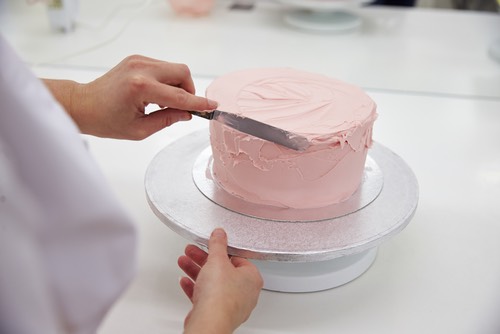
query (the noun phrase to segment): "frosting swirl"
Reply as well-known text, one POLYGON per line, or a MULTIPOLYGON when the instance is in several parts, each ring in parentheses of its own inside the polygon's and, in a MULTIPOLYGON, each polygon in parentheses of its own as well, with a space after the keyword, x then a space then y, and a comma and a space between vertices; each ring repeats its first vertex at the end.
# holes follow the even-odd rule
POLYGON ((300 71, 287 68, 259 69, 234 72, 214 81, 207 90, 207 97, 219 101, 219 109, 238 114, 305 136, 313 142, 340 141, 351 134, 353 129, 373 121, 376 117, 376 105, 362 90, 355 86, 318 74, 300 71))
POLYGON ((307 137, 312 144, 305 152, 298 152, 235 130, 215 121, 210 122, 210 137, 213 155, 213 176, 218 185, 226 191, 249 202, 281 207, 310 208, 325 206, 345 200, 355 191, 361 182, 367 151, 372 143, 372 126, 377 116, 375 103, 360 89, 354 86, 322 75, 285 68, 267 68, 237 71, 215 79, 205 92, 208 98, 218 101, 220 110, 235 113, 307 137))

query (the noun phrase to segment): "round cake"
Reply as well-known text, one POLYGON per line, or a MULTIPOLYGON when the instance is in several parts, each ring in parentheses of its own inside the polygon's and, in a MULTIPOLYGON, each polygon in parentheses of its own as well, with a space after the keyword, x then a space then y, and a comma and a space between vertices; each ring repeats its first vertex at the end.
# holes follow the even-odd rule
POLYGON ((367 152, 372 143, 372 127, 377 116, 376 105, 370 97, 357 87, 322 75, 288 68, 265 68, 237 71, 215 79, 206 90, 206 97, 219 103, 218 109, 251 118, 305 137, 312 143, 307 150, 301 152, 240 132, 215 121, 210 121, 210 139, 212 151, 212 161, 209 174, 216 184, 227 192, 248 202, 286 208, 304 209, 328 206, 348 199, 357 189, 361 183, 367 152))

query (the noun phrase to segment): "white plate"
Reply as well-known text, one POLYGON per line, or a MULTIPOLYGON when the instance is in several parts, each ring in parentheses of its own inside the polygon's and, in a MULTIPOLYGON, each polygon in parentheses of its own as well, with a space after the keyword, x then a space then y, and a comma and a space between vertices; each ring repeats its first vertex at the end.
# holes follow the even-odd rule
POLYGON ((274 0, 277 2, 292 8, 284 17, 285 22, 296 28, 319 33, 339 33, 351 31, 360 27, 363 19, 354 13, 347 12, 350 9, 362 6, 362 4, 371 2, 371 0, 274 0))
POLYGON ((286 5, 292 6, 297 8, 310 10, 315 11, 331 11, 362 4, 372 2, 369 0, 274 0, 277 2, 286 5))

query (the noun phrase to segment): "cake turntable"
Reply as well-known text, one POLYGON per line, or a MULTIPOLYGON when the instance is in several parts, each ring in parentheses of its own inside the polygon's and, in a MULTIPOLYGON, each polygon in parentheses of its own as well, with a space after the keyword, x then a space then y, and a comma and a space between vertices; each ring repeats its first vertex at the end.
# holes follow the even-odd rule
POLYGON ((291 10, 285 14, 284 18, 285 22, 294 27, 312 32, 327 33, 336 32, 336 33, 352 31, 360 27, 362 23, 362 18, 350 10, 352 9, 371 2, 370 0, 278 0, 279 3, 291 7, 291 10))
POLYGON ((159 152, 151 162, 145 176, 145 188, 148 201, 156 216, 176 233, 206 249, 212 229, 223 226, 229 237, 229 254, 248 258, 258 266, 264 279, 264 289, 285 292, 309 292, 330 289, 347 283, 362 275, 375 261, 378 246, 401 231, 409 223, 416 209, 418 200, 418 183, 412 171, 400 157, 380 144, 375 143, 369 152, 362 183, 356 193, 348 200, 336 206, 313 210, 300 210, 280 209, 240 202, 213 183, 210 177, 210 156, 208 130, 204 129, 182 137, 159 152))

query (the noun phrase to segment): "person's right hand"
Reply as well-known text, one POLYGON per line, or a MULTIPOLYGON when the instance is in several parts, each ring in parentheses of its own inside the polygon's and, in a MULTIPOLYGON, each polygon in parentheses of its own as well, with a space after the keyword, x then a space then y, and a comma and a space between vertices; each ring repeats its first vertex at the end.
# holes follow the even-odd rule
POLYGON ((89 83, 81 84, 67 80, 56 80, 44 79, 45 83, 55 97, 63 106, 79 127, 81 132, 101 137, 138 140, 143 139, 158 131, 179 121, 191 119, 191 115, 185 110, 203 111, 214 110, 217 106, 217 102, 195 95, 195 87, 189 69, 186 65, 167 62, 138 55, 128 57, 102 76, 89 83), (154 112, 146 114, 145 109, 148 104, 156 104, 164 108, 154 112))
POLYGON ((247 320, 257 303, 259 295, 263 285, 263 280, 257 268, 250 262, 244 258, 236 257, 229 258, 227 251, 227 236, 223 229, 215 229, 210 237, 208 254, 194 245, 188 245, 183 256, 179 257, 178 266, 190 277, 183 277, 180 281, 181 288, 192 302, 193 306, 185 321, 185 333, 231 333, 240 325, 247 320))

